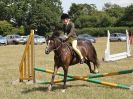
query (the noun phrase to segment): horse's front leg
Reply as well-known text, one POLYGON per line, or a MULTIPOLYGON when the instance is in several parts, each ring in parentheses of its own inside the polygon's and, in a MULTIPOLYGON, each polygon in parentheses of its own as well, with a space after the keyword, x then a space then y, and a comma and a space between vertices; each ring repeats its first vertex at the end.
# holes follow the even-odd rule
POLYGON ((63 92, 65 92, 66 86, 67 77, 68 71, 68 66, 64 66, 63 68, 64 72, 64 78, 63 83, 64 81, 63 88, 63 92))
POLYGON ((54 83, 54 79, 57 72, 58 71, 58 67, 56 66, 54 66, 54 74, 53 72, 52 77, 50 85, 48 87, 48 91, 51 91, 52 89, 52 87, 54 83))

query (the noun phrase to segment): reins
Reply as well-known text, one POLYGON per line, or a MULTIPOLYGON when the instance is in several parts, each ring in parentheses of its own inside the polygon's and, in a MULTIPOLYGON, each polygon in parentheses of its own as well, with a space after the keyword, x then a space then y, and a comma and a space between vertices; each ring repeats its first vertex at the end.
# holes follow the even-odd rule
POLYGON ((62 43, 56 48, 52 50, 55 51, 59 49, 61 47, 62 43))
POLYGON ((53 51, 57 51, 61 46, 62 45, 62 41, 59 46, 57 48, 53 49, 53 51))

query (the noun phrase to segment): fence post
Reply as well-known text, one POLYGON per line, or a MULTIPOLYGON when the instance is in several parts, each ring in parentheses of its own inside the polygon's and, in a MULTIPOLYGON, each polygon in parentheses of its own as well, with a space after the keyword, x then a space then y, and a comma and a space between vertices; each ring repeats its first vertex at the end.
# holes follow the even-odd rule
POLYGON ((20 71, 19 77, 19 81, 22 82, 25 80, 29 80, 27 81, 34 80, 35 79, 34 74, 34 69, 35 61, 35 57, 34 53, 35 55, 34 48, 34 30, 31 30, 31 32, 27 41, 27 43, 22 57, 19 68, 19 73, 20 71))

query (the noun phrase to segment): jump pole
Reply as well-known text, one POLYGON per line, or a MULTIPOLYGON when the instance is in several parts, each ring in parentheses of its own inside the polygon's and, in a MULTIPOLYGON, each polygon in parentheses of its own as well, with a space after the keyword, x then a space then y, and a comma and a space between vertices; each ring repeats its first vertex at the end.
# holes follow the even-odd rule
MULTIPOLYGON (((67 82, 68 81, 81 80, 94 83, 108 86, 113 87, 115 87, 125 89, 132 89, 130 87, 126 85, 113 83, 101 81, 101 80, 92 79, 88 78, 83 78, 85 77, 81 78, 82 77, 78 78, 74 76, 71 77, 73 78, 67 78, 67 82)), ((63 79, 59 79, 61 80, 55 80, 54 83, 58 83, 63 82, 63 79)), ((42 82, 39 84, 50 84, 50 82, 42 82)))
MULTIPOLYGON (((81 80, 94 83, 108 86, 120 88, 125 89, 130 89, 132 88, 126 85, 113 83, 103 81, 94 79, 95 78, 91 78, 84 76, 74 76, 70 74, 68 74, 67 77, 70 77, 68 78, 67 78, 68 81, 79 80, 81 80), (68 79, 70 78, 71 78, 72 79, 68 79)), ((51 74, 53 74, 53 71, 51 70, 45 69, 41 70, 43 69, 34 68, 34 70, 39 71, 45 72, 51 74)), ((62 80, 58 80, 54 81, 54 83, 59 83, 64 81, 62 80)), ((63 75, 65 74, 57 72, 57 75, 61 76, 65 76, 63 75)), ((44 84, 47 84, 51 82, 49 82, 44 82, 44 84)))
POLYGON ((133 69, 129 69, 131 70, 124 70, 116 72, 105 73, 101 74, 100 73, 96 74, 89 75, 89 78, 97 78, 102 77, 113 76, 117 75, 126 74, 133 73, 133 69))
MULTIPOLYGON (((116 72, 105 73, 101 74, 102 73, 94 74, 90 74, 89 76, 85 76, 83 77, 94 78, 98 78, 102 77, 113 76, 117 75, 126 74, 133 73, 133 69, 129 69, 131 70, 124 70, 116 72)), ((53 73, 53 71, 48 69, 42 68, 34 68, 35 71, 47 72, 48 73, 53 73)), ((57 75, 62 76, 64 76, 64 74, 59 72, 57 72, 57 75)), ((71 76, 69 73, 68 76, 71 76)))

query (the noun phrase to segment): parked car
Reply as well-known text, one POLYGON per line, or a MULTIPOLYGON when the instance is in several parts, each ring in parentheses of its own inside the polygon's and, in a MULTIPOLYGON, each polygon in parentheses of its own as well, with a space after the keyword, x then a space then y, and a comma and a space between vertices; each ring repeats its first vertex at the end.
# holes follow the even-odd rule
POLYGON ((8 35, 6 36, 7 40, 7 44, 25 44, 25 40, 24 42, 23 37, 22 39, 20 35, 8 35))
POLYGON ((37 35, 35 35, 34 38, 34 43, 37 44, 42 44, 46 42, 45 37, 37 35))
POLYGON ((122 33, 114 33, 110 34, 110 41, 126 41, 127 37, 126 38, 126 34, 122 33))
POLYGON ((7 45, 7 39, 4 37, 0 35, 0 45, 7 45))
POLYGON ((87 40, 93 42, 91 43, 96 43, 96 38, 88 34, 80 34, 82 35, 78 35, 78 40, 87 40))
POLYGON ((24 44, 27 42, 28 38, 28 36, 21 36, 22 40, 23 38, 24 44))

